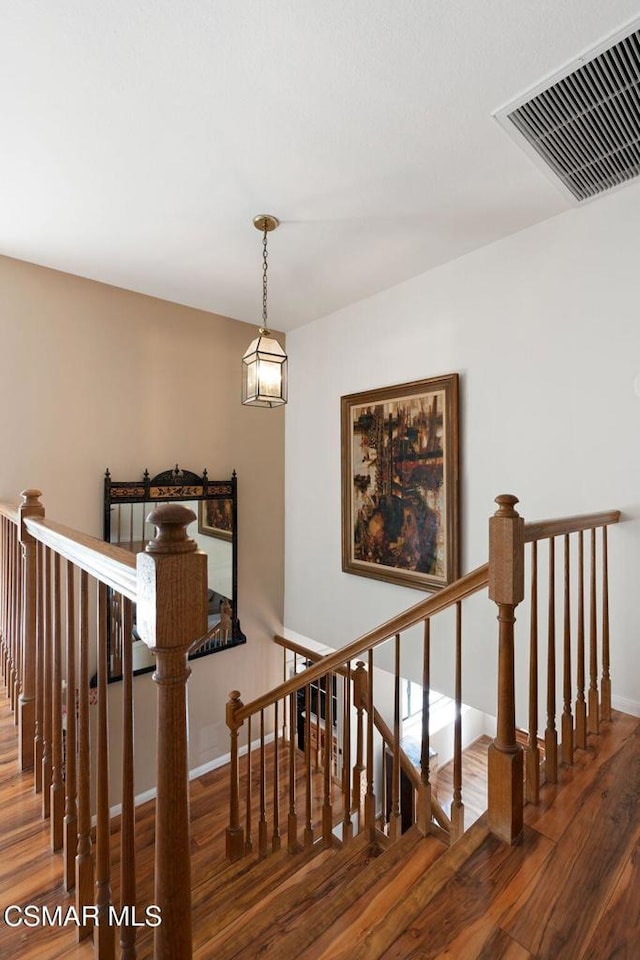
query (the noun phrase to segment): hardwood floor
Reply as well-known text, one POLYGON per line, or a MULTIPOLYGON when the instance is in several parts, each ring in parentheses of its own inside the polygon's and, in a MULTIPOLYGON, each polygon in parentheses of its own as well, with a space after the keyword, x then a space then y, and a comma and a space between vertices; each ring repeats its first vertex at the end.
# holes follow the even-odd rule
MULTIPOLYGON (((640 725, 638 719, 615 713, 613 723, 602 726, 596 753, 591 736, 588 750, 576 755, 576 766, 561 771, 565 786, 544 786, 539 807, 525 807, 526 832, 522 844, 509 848, 489 836, 467 858, 452 877, 432 895, 425 889, 420 911, 381 956, 386 960, 421 958, 534 958, 538 960, 634 960, 640 956, 640 885, 637 881, 640 846, 640 725)), ((461 842, 484 829, 484 817, 461 842)))
MULTIPOLYGON (((229 867, 223 857, 227 799, 227 771, 214 771, 191 783, 192 817, 194 956, 198 960, 249 960, 272 957, 276 960, 436 960, 638 960, 640 956, 640 720, 617 713, 570 768, 561 768, 560 785, 544 785, 539 806, 526 806, 523 843, 510 848, 489 835, 484 816, 449 851, 411 831, 377 857, 362 837, 343 849, 290 855, 283 849, 264 860, 247 859, 229 867)), ((49 827, 39 819, 40 800, 16 768, 16 732, 6 699, 0 695, 0 957, 33 960, 94 957, 90 943, 77 946, 75 928, 10 928, 1 917, 8 904, 35 903, 53 908, 71 903, 62 886, 62 857, 49 853, 49 827)), ((142 907, 152 902, 153 803, 137 809, 138 901, 142 907)), ((467 824, 481 802, 480 763, 487 744, 480 741, 467 756, 468 773, 476 773, 476 785, 466 787, 467 824)), ((113 825, 113 893, 118 898, 117 820, 113 825)), ((138 952, 139 960, 152 957, 151 933, 143 929, 138 952)), ((440 799, 446 803, 447 769, 440 772, 440 799)), ((284 830, 288 800, 282 783, 281 822, 284 830)))
MULTIPOLYGON (((487 808, 487 753, 491 740, 488 736, 481 736, 464 750, 462 756, 462 796, 464 807, 464 824, 466 830, 481 817, 487 808)), ((438 770, 437 783, 437 797, 445 812, 449 813, 453 796, 453 760, 438 770)))
MULTIPOLYGON (((2 919, 7 905, 44 904, 52 911, 59 905, 65 910, 75 902, 64 890, 62 857, 49 851, 49 822, 40 819, 41 798, 33 793, 31 776, 22 776, 17 769, 17 736, 9 701, 2 689, 0 702, 0 960, 56 960, 63 957, 94 957, 91 944, 76 945, 75 927, 9 927, 2 919)), ((228 824, 228 771, 227 767, 204 774, 190 784, 194 944, 203 936, 200 925, 210 933, 230 906, 230 916, 244 902, 236 889, 220 904, 216 898, 222 875, 229 870, 234 874, 245 865, 229 867, 225 858, 225 831, 228 824)), ((155 804, 151 801, 136 808, 136 846, 137 904, 141 914, 154 900, 153 892, 155 804)), ((279 748, 279 816, 282 853, 266 857, 265 876, 283 880, 309 857, 287 855, 288 770, 288 747, 279 748)), ((258 775, 259 753, 254 750, 252 758, 252 822, 254 855, 246 861, 247 866, 256 860, 259 811, 258 775)), ((119 904, 119 818, 113 818, 111 826, 111 883, 114 903, 119 904)), ((266 767, 269 851, 273 845, 273 748, 268 751, 266 767)), ((323 787, 321 774, 315 774, 313 786, 312 821, 316 838, 321 834, 323 787)), ((141 927, 138 934, 138 960, 152 956, 152 931, 141 927)), ((300 842, 304 834, 302 764, 298 763, 297 792, 300 842)), ((342 804, 338 785, 332 784, 334 822, 342 817, 342 804)), ((241 760, 241 787, 243 827, 245 823, 246 760, 241 760)))

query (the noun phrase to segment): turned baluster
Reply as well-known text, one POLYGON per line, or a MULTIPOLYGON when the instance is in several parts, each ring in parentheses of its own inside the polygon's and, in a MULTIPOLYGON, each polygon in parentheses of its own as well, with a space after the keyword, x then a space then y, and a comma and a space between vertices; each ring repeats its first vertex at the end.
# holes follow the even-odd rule
POLYGON ((342 768, 343 816, 342 838, 343 843, 347 842, 353 837, 353 827, 351 819, 351 684, 352 680, 351 665, 349 661, 346 666, 346 676, 343 683, 343 735, 342 768))
POLYGON ((5 611, 6 589, 6 580, 7 566, 5 556, 5 534, 6 518, 0 514, 0 671, 4 683, 6 683, 6 660, 7 656, 6 645, 6 628, 5 611))
POLYGON ((2 579, 2 677, 7 696, 9 696, 9 684, 11 668, 10 629, 10 551, 9 547, 10 525, 9 519, 3 516, 0 519, 0 528, 2 532, 2 567, 1 571, 2 579))
POLYGON ((373 651, 371 648, 368 652, 367 717, 367 785, 365 799, 365 810, 364 814, 365 828, 368 832, 370 841, 375 842, 376 827, 375 823, 376 817, 376 801, 374 787, 374 732, 373 667, 373 651))
POLYGON ((259 854, 262 858, 267 855, 268 835, 268 827, 266 815, 266 775, 265 752, 265 727, 264 710, 260 710, 260 783, 259 787, 260 809, 258 832, 259 846, 259 854))
MULTIPOLYGON (((281 737, 283 744, 286 742, 286 714, 287 712, 285 703, 283 703, 282 729, 281 733, 281 737)), ((283 647, 282 651, 283 657, 283 683, 288 679, 287 674, 287 648, 283 647)), ((276 740, 278 735, 277 726, 276 728, 276 740)), ((295 659, 295 652, 294 654, 294 661, 295 659)))
POLYGON ((273 826, 271 842, 272 852, 277 852, 281 847, 280 824, 280 790, 279 773, 280 755, 278 739, 278 726, 279 706, 277 700, 274 704, 274 731, 273 748, 274 764, 273 787, 273 826))
POLYGON ((6 546, 8 521, 6 517, 0 516, 0 670, 5 688, 7 684, 7 664, 8 660, 7 641, 7 579, 9 571, 7 560, 6 546))
POLYGON ((3 570, 4 574, 3 585, 3 632, 4 654, 3 676, 7 697, 11 700, 12 684, 13 657, 12 642, 12 618, 13 614, 12 605, 13 598, 12 589, 12 575, 13 571, 12 550, 12 532, 14 525, 8 518, 3 517, 3 570))
POLYGON ((10 531, 11 521, 4 516, 0 518, 2 533, 2 677, 7 695, 9 695, 9 686, 11 670, 10 618, 10 601, 11 597, 10 588, 11 581, 10 576, 11 567, 10 554, 10 531))
POLYGON ((247 721, 247 760, 246 767, 247 773, 245 823, 245 853, 250 853, 253 849, 252 814, 252 719, 250 715, 247 721))
POLYGON ((602 669, 601 692, 601 720, 606 721, 611 721, 611 695, 610 660, 609 613, 608 553, 607 536, 607 526, 602 526, 602 558, 603 562, 602 583, 602 669))
POLYGON ((37 542, 37 602, 36 661, 35 714, 34 743, 34 789, 36 793, 42 793, 43 724, 44 720, 43 711, 44 686, 46 681, 44 674, 44 656, 45 642, 43 566, 44 562, 44 548, 41 542, 37 542))
MULTIPOLYGON (((121 907, 135 908, 136 901, 135 799, 134 778, 134 723, 133 700, 133 657, 132 642, 133 621, 131 601, 120 595, 122 650, 123 742, 122 769, 122 803, 120 849, 121 889, 121 907)), ((121 926, 120 936, 121 960, 136 960, 136 928, 131 922, 121 926)))
POLYGON ((563 712, 561 722, 562 739, 561 746, 561 758, 563 763, 569 765, 573 763, 574 744, 573 719, 571 707, 571 630, 570 607, 570 540, 567 533, 564 538, 564 633, 563 656, 563 712))
POLYGON ((333 750, 333 699, 332 692, 333 674, 329 673, 324 677, 325 689, 324 745, 324 799, 322 813, 322 829, 324 846, 327 847, 331 845, 333 837, 332 776, 333 750))
POLYGON ((550 783, 556 783, 558 766, 556 718, 556 667, 555 644, 555 537, 550 537, 549 542, 549 580, 548 603, 548 635, 547 658, 547 724, 545 732, 545 773, 546 781, 550 783))
POLYGON ((18 585, 17 576, 18 572, 17 547, 17 533, 15 525, 11 523, 9 529, 9 691, 11 709, 14 713, 14 722, 17 726, 18 719, 16 708, 16 694, 19 680, 17 658, 17 629, 18 607, 18 585))
POLYGON ((12 712, 15 708, 14 698, 16 677, 15 670, 15 635, 14 631, 15 613, 15 568, 14 535, 15 527, 13 523, 9 522, 7 527, 8 555, 7 588, 7 647, 8 653, 7 676, 7 692, 12 712))
POLYGON ((63 844, 64 794, 63 772, 62 719, 62 651, 61 624, 61 561, 60 554, 54 554, 53 583, 53 654, 52 685, 52 774, 50 811, 51 815, 50 827, 51 841, 51 848, 55 851, 62 848, 63 844))
POLYGON ((63 828, 64 868, 64 884, 67 891, 73 888, 75 881, 75 859, 77 847, 77 793, 76 770, 76 669, 75 599, 74 566, 67 561, 66 630, 67 687, 66 692, 66 721, 65 806, 63 828))
POLYGON ((16 556, 16 618, 15 622, 16 678, 14 697, 15 710, 14 719, 14 725, 19 728, 20 716, 20 699, 22 694, 23 678, 23 645, 22 640, 24 600, 23 585, 23 563, 22 552, 19 541, 19 528, 15 527, 16 556))
POLYGON ((3 518, 4 538, 4 561, 3 565, 4 575, 3 589, 4 593, 4 624, 3 635, 5 651, 5 659, 3 676, 7 697, 11 699, 13 661, 12 638, 12 602, 13 598, 12 589, 12 535, 13 523, 7 518, 3 518))
POLYGON ((584 609, 584 536, 581 529, 578 534, 578 585, 577 608, 577 697, 575 707, 575 746, 580 749, 585 749, 587 740, 587 714, 585 696, 585 632, 584 609))
POLYGON ((318 680, 317 687, 317 696, 315 718, 315 732, 316 736, 315 751, 315 769, 317 773, 320 769, 321 753, 321 695, 320 680, 318 680))
MULTIPOLYGON (((196 517, 192 510, 178 504, 166 504, 156 508, 147 518, 157 527, 157 535, 137 557, 138 603, 137 629, 142 639, 155 654, 157 666, 153 677, 157 687, 157 780, 154 902, 162 911, 162 924, 154 929, 154 960, 192 960, 192 942, 190 835, 186 686, 190 671, 187 660, 189 649, 206 631, 207 558, 187 535, 186 528, 196 517)), ((242 831, 238 826, 240 857, 244 846, 242 831)), ((235 761, 237 777, 237 743, 235 761)))
POLYGON ((20 548, 18 526, 12 525, 13 565, 14 570, 13 581, 13 599, 12 603, 13 611, 12 639, 14 668, 12 690, 12 708, 14 712, 14 725, 18 727, 19 719, 19 697, 21 685, 21 610, 22 604, 21 581, 22 560, 20 548))
POLYGON ((524 521, 514 509, 518 499, 510 495, 502 495, 495 499, 500 508, 489 522, 489 597, 498 605, 499 641, 498 674, 497 734, 488 751, 488 822, 490 830, 500 838, 514 844, 521 838, 523 827, 523 753, 516 740, 515 710, 514 643, 515 608, 524 599, 524 521))
POLYGON ((115 955, 115 928, 109 924, 109 913, 113 904, 111 884, 110 846, 109 777, 109 747, 107 687, 108 658, 106 621, 107 613, 107 587, 99 581, 97 588, 98 645, 97 650, 98 663, 97 710, 97 770, 96 799, 96 867, 95 902, 97 910, 95 947, 98 960, 111 960, 115 955))
MULTIPOLYGON (((287 714, 286 703, 283 701, 282 720, 282 742, 285 743, 287 739, 287 714)), ((287 651, 286 646, 283 650, 283 658, 284 662, 283 669, 283 680, 287 681, 286 661, 287 651)), ((293 675, 297 674, 297 655, 294 651, 293 670, 293 675)))
MULTIPOLYGON (((93 865, 91 831, 91 802, 89 687, 89 623, 88 600, 88 575, 81 570, 80 577, 79 679, 78 704, 78 758, 77 773, 78 795, 78 825, 77 848, 75 863, 75 904, 79 917, 83 917, 83 907, 93 904, 93 865)), ((89 916, 86 924, 81 924, 78 928, 78 941, 90 935, 93 924, 89 916)))
MULTIPOLYGON (((400 809, 400 635, 396 633, 394 644, 395 661, 394 666, 394 718, 393 741, 392 772, 391 807, 389 829, 389 834, 392 840, 398 839, 402 831, 402 825, 400 809)), ((386 802, 382 808, 387 809, 386 802)))
POLYGON ((453 797, 451 807, 451 837, 453 842, 464 833, 464 805, 462 801, 462 646, 462 620, 461 605, 459 601, 456 605, 456 642, 455 665, 455 712, 454 735, 453 782, 453 797))
POLYGON ((41 491, 33 489, 21 491, 22 503, 19 509, 20 520, 19 525, 20 540, 22 548, 22 612, 21 635, 22 652, 21 657, 21 689, 19 699, 19 740, 18 753, 20 769, 24 771, 34 769, 35 712, 37 651, 36 635, 37 623, 37 546, 35 540, 26 530, 25 521, 27 517, 44 517, 44 508, 39 501, 41 491))
POLYGON ((44 635, 43 704, 43 742, 42 765, 42 818, 48 818, 50 814, 52 767, 51 741, 52 733, 52 590, 51 582, 52 562, 52 554, 50 548, 45 548, 44 555, 44 622, 45 626, 44 635))
POLYGON ((0 514, 0 671, 4 683, 6 683, 6 659, 7 655, 6 646, 6 627, 5 612, 6 590, 6 580, 7 566, 5 556, 5 534, 6 518, 0 514))
POLYGON ((311 691, 310 683, 305 686, 305 709, 304 732, 305 776, 305 821, 304 842, 305 848, 309 848, 313 845, 314 839, 312 820, 312 782, 311 759, 311 691))
POLYGON ((428 617, 424 622, 423 647, 422 705, 421 760, 421 784, 417 798, 416 822, 420 832, 424 837, 430 832, 431 824, 431 795, 432 787, 430 781, 430 735, 429 731, 430 713, 430 620, 428 617))
POLYGON ((596 529, 592 527, 591 532, 590 570, 590 635, 589 639, 590 681, 588 696, 588 733, 599 734, 599 709, 598 686, 597 641, 597 609, 596 586, 596 529))
POLYGON ((296 788, 295 734, 296 726, 296 693, 290 693, 289 699, 289 808, 287 828, 288 832, 288 853, 294 853, 298 850, 297 833, 296 788))
POLYGON ((10 692, 11 658, 11 634, 10 619, 11 585, 10 535, 11 521, 5 517, 1 517, 3 537, 2 542, 2 589, 3 593, 2 614, 3 672, 3 680, 8 697, 10 692))
POLYGON ((531 585, 530 608, 530 645, 529 668, 529 725, 527 749, 525 755, 525 798, 527 802, 535 804, 539 803, 540 774, 540 754, 538 742, 538 579, 537 542, 533 541, 531 545, 531 585))

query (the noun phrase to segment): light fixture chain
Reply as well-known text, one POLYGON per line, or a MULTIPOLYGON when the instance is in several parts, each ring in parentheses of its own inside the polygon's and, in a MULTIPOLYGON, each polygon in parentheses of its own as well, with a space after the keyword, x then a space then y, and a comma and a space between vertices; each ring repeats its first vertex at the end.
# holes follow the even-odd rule
POLYGON ((267 329, 267 275, 268 265, 267 260, 268 256, 267 247, 267 230, 266 219, 263 234, 263 308, 262 315, 263 327, 267 329))

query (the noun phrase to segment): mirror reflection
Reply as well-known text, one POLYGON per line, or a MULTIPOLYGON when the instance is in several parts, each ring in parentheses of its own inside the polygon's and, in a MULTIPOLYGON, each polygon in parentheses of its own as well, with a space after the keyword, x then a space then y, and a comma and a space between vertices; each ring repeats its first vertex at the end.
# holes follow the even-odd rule
MULTIPOLYGON (((189 471, 182 470, 176 465, 173 469, 151 477, 146 469, 141 482, 113 481, 107 469, 105 476, 104 539, 134 553, 141 552, 155 535, 155 526, 146 519, 158 504, 169 501, 179 503, 193 510, 197 516, 187 529, 187 533, 207 556, 208 582, 207 600, 208 630, 207 639, 189 655, 191 660, 246 642, 237 617, 237 480, 235 472, 229 480, 209 481, 206 469, 201 476, 189 471)), ((110 682, 121 678, 122 647, 120 598, 112 593, 109 597, 108 640, 110 682)), ((137 634, 134 609, 132 635, 134 672, 139 673, 154 669, 155 658, 137 634)))

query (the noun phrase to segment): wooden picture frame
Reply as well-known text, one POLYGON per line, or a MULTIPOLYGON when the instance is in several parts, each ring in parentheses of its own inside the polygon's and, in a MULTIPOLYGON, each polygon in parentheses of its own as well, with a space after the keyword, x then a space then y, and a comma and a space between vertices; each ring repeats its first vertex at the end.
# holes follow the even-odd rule
POLYGON ((233 503, 231 499, 220 499, 216 500, 200 500, 198 511, 198 533, 224 540, 231 540, 233 535, 233 503))
POLYGON ((454 374, 356 393, 341 397, 342 445, 342 569, 346 572, 425 590, 437 590, 454 581, 459 574, 459 462, 458 375, 454 374))

